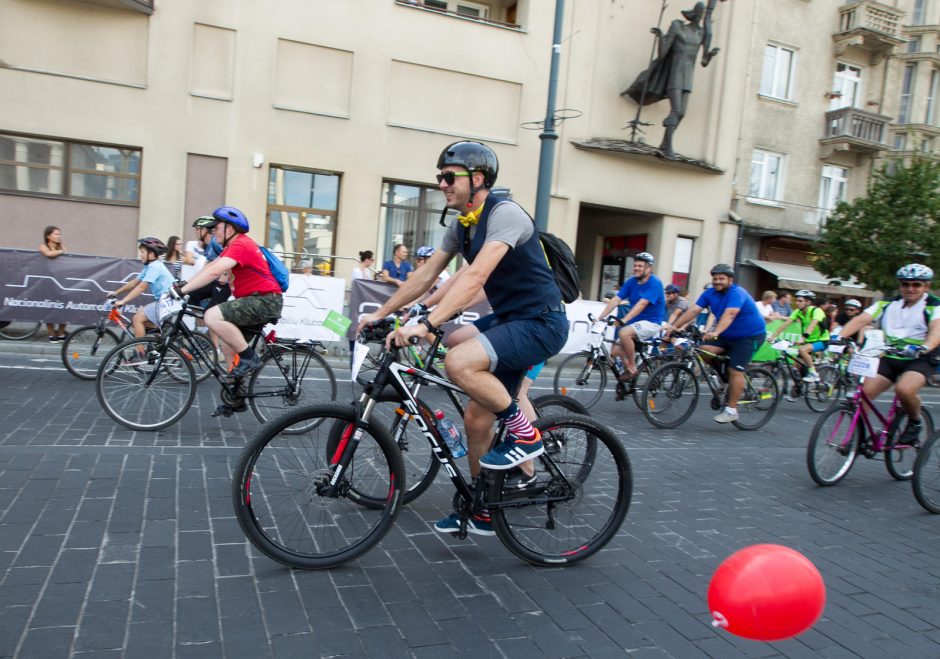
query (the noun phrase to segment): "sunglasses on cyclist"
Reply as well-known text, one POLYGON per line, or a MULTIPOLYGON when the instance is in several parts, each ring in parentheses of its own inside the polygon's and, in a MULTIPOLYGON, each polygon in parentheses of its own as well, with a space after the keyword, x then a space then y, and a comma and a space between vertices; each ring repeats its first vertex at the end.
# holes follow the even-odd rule
POLYGON ((902 281, 899 285, 903 288, 921 288, 925 287, 926 283, 919 281, 902 281))
POLYGON ((456 177, 463 177, 470 176, 470 172, 459 172, 449 171, 436 175, 436 179, 439 185, 443 181, 449 186, 453 185, 455 181, 456 177))

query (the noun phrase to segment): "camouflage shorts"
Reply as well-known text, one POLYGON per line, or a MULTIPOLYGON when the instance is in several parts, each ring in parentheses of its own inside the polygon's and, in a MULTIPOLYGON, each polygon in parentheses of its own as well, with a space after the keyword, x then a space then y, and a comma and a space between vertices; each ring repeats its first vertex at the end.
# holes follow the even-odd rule
POLYGON ((223 319, 240 327, 250 327, 276 321, 280 317, 283 301, 281 294, 266 294, 264 295, 251 295, 222 303, 218 307, 221 312, 223 319))

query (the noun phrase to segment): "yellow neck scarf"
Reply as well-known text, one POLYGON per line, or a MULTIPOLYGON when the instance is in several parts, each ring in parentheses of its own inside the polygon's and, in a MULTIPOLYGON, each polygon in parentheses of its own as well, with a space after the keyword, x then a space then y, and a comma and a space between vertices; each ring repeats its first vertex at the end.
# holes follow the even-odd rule
POLYGON ((457 220, 465 227, 477 224, 479 220, 479 217, 483 209, 482 203, 479 208, 464 215, 458 215, 457 220))

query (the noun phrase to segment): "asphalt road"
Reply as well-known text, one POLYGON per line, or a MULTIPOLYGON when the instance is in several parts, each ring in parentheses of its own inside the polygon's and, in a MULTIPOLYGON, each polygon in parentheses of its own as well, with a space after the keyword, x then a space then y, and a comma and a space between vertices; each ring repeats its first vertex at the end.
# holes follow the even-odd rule
MULTIPOLYGON (((376 549, 354 563, 327 572, 291 572, 252 549, 234 519, 230 498, 232 464, 258 423, 248 414, 213 420, 216 387, 201 384, 196 405, 178 425, 156 433, 131 432, 115 425, 99 408, 92 384, 69 377, 49 348, 29 352, 11 343, 0 346, 0 657, 432 657, 453 656, 498 657, 940 657, 940 519, 919 508, 907 483, 893 481, 879 462, 860 459, 844 482, 833 488, 818 488, 808 476, 804 459, 806 440, 816 416, 801 403, 783 403, 772 421, 760 431, 746 432, 714 424, 705 399, 686 425, 672 432, 651 428, 630 401, 615 403, 610 392, 592 413, 615 428, 632 458, 635 481, 634 501, 623 529, 604 551, 586 562, 569 568, 536 568, 519 561, 492 538, 453 539, 433 532, 431 525, 449 511, 450 484, 442 478, 401 514, 395 528, 376 549), (825 612, 814 628, 796 639, 768 644, 739 639, 713 627, 705 598, 710 578, 719 563, 734 551, 755 543, 779 543, 803 552, 820 570, 828 587, 825 612)), ((925 399, 940 410, 940 390, 928 390, 925 399)), ((349 383, 340 386, 340 398, 353 396, 349 383)))

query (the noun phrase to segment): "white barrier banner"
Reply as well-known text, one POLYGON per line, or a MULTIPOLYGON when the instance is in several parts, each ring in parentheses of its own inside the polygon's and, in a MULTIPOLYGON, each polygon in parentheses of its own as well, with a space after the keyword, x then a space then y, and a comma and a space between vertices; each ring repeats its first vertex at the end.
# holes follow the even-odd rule
POLYGON ((289 290, 284 294, 282 315, 277 325, 265 328, 275 330, 277 335, 285 338, 318 340, 323 341, 334 341, 340 339, 333 332, 323 327, 323 323, 330 310, 343 314, 345 280, 339 278, 297 274, 291 274, 289 290))
POLYGON ((606 306, 604 302, 584 300, 578 300, 566 305, 566 314, 569 321, 569 334, 568 339, 561 353, 572 353, 587 349, 590 343, 590 332, 591 324, 588 318, 588 314, 593 314, 595 318, 601 313, 606 306))

